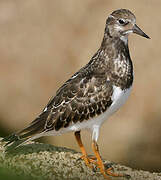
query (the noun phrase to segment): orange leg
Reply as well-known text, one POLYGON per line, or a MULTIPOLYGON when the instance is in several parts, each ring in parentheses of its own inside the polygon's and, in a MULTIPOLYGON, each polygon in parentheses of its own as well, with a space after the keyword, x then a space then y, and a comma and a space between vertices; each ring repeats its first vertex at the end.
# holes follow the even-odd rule
POLYGON ((109 168, 106 170, 103 163, 99 153, 99 151, 97 143, 94 141, 93 140, 92 146, 94 153, 97 159, 97 164, 101 172, 106 179, 110 180, 110 179, 107 175, 113 176, 116 177, 122 177, 125 175, 121 174, 116 174, 112 172, 111 173, 112 168, 109 168))
POLYGON ((81 156, 81 160, 82 158, 84 160, 86 165, 91 168, 93 169, 93 168, 90 163, 91 161, 88 157, 87 153, 82 142, 81 138, 80 131, 76 131, 78 132, 75 132, 75 137, 80 148, 83 156, 81 156))

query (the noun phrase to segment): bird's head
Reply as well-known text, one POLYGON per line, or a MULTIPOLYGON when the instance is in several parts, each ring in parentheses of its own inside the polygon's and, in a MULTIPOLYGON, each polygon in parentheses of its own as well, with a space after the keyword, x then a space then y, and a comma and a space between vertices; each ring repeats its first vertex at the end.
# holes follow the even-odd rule
POLYGON ((128 10, 126 9, 118 9, 120 10, 113 11, 111 15, 108 18, 106 22, 106 29, 111 37, 118 37, 122 39, 122 40, 126 40, 127 39, 129 34, 131 33, 135 33, 146 38, 149 38, 149 36, 144 33, 136 24, 136 19, 134 14, 128 10))

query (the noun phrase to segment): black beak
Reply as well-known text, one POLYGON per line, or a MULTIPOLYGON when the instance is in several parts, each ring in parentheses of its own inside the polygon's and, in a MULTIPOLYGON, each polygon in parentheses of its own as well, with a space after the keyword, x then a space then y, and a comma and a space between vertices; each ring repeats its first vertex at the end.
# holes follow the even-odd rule
POLYGON ((135 24, 132 30, 133 30, 133 33, 135 33, 146 38, 150 39, 151 38, 147 35, 135 24))

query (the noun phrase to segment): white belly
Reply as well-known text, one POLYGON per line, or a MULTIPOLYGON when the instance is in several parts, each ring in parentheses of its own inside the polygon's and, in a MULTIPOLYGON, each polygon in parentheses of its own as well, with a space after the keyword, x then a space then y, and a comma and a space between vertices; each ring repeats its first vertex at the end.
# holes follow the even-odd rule
POLYGON ((130 89, 123 90, 119 87, 115 86, 113 86, 113 89, 114 91, 112 96, 112 100, 113 102, 110 108, 109 107, 109 112, 110 110, 111 114, 118 110, 126 101, 131 91, 131 88, 133 87, 128 88, 130 89))

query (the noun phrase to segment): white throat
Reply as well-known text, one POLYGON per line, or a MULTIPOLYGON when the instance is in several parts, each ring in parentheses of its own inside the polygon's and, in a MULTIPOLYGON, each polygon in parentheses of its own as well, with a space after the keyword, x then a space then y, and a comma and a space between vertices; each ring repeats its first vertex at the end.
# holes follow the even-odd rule
POLYGON ((120 38, 125 44, 126 46, 128 43, 128 36, 127 35, 125 36, 121 36, 120 38))

